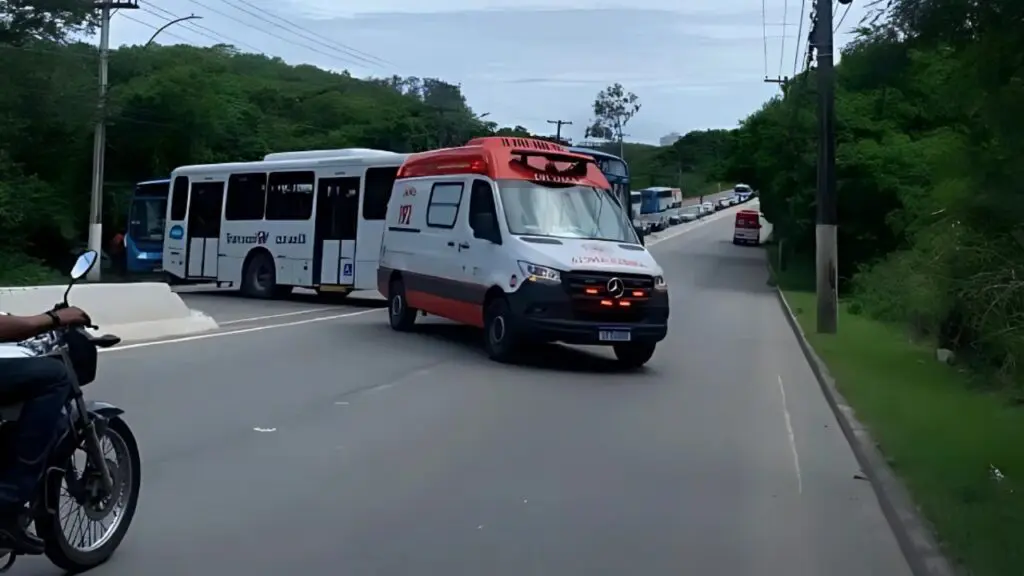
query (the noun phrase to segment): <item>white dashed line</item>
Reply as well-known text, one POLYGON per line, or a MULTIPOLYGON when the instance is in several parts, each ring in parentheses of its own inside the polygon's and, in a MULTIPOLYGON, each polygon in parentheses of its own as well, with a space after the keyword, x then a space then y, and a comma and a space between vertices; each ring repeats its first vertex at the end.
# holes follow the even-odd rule
POLYGON ((795 434, 792 426, 790 413, 788 407, 784 385, 781 376, 778 376, 778 385, 781 395, 784 415, 788 436, 789 443, 792 453, 798 489, 798 493, 802 495, 802 478, 797 448, 795 438, 795 434))

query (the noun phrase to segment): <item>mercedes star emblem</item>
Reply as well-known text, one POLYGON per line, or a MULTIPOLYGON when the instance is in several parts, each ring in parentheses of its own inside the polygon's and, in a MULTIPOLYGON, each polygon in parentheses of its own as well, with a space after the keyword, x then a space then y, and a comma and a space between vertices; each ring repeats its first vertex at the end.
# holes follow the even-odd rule
POLYGON ((625 287, 623 281, 618 278, 612 278, 607 282, 606 288, 609 294, 615 298, 619 298, 623 296, 625 291, 625 287))

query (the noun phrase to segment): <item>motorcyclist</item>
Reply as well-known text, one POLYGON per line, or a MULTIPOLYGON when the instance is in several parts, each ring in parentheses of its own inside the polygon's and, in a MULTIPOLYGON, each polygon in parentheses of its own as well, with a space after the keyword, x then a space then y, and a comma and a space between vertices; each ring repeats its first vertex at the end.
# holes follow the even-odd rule
MULTIPOLYGON (((48 454, 60 430, 61 414, 71 390, 72 383, 64 364, 47 357, 27 357, 23 358, 0 358, 0 404, 24 403, 17 424, 15 424, 7 461, 0 469, 0 547, 24 554, 40 554, 45 547, 42 540, 27 532, 27 522, 23 522, 25 506, 31 499, 45 468, 48 454)), ((0 315, 0 343, 14 343, 32 338, 60 326, 84 326, 90 324, 89 316, 79 308, 69 307, 34 316, 0 315)))

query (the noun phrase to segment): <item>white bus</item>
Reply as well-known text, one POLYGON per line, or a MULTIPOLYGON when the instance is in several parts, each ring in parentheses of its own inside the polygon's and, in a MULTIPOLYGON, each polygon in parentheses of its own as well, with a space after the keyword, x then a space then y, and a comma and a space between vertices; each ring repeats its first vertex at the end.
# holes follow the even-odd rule
POLYGON ((163 258, 165 271, 178 281, 211 281, 239 288, 246 296, 265 298, 284 296, 295 287, 307 287, 322 292, 345 294, 353 290, 375 290, 385 214, 397 170, 408 155, 370 150, 371 154, 332 156, 297 153, 279 153, 290 158, 273 161, 186 166, 172 171, 163 258))

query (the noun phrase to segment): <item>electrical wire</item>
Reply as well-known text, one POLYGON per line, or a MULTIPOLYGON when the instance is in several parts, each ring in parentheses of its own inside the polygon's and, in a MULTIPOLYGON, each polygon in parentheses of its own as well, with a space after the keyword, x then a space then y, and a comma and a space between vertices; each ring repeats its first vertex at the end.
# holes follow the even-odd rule
POLYGON ((800 54, 799 48, 803 31, 804 18, 806 6, 806 0, 801 0, 801 7, 797 34, 796 38, 797 48, 794 49, 793 72, 793 77, 795 78, 797 74, 798 65, 800 54))
POLYGON ((788 12, 789 0, 783 0, 784 4, 784 11, 782 25, 782 37, 777 78, 782 78, 782 71, 785 54, 787 32, 786 27, 788 23, 788 12))
MULTIPOLYGON (((269 36, 295 46, 298 46, 310 51, 335 60, 340 60, 348 64, 356 64, 358 63, 342 55, 335 53, 328 52, 323 49, 290 39, 256 25, 242 20, 197 0, 188 0, 192 3, 218 15, 236 22, 244 26, 251 28, 269 36)), ((281 28, 278 24, 276 28, 281 28)), ((302 37, 294 33, 291 34, 302 37)))
MULTIPOLYGON (((211 40, 217 44, 222 44, 226 43, 238 47, 243 47, 251 50, 255 53, 261 53, 262 51, 254 46, 237 40, 205 26, 195 21, 190 20, 180 21, 180 25, 197 35, 211 40)), ((168 22, 182 19, 180 16, 158 6, 154 5, 150 5, 142 10, 151 14, 168 22), (150 12, 149 9, 153 9, 163 13, 150 12)))
POLYGON ((768 62, 767 17, 767 10, 766 8, 767 0, 762 0, 762 17, 763 39, 764 65, 764 78, 768 79, 768 70, 767 66, 768 62))
POLYGON ((852 1, 850 4, 847 4, 833 31, 834 34, 838 31, 849 12, 852 5, 852 1))
MULTIPOLYGON (((285 26, 298 30, 300 36, 308 38, 311 37, 323 42, 352 57, 374 66, 389 65, 394 64, 376 56, 341 43, 311 30, 299 26, 279 15, 269 12, 247 0, 221 0, 221 2, 232 4, 232 1, 238 2, 251 8, 262 14, 279 22, 285 26)), ((243 9, 235 7, 242 11, 243 9)))

